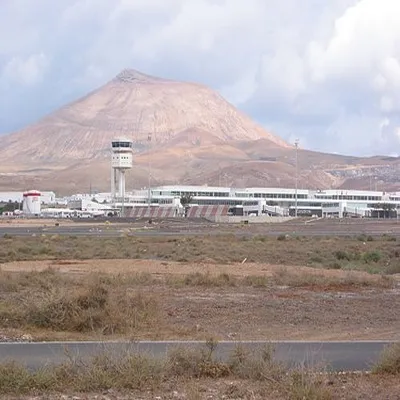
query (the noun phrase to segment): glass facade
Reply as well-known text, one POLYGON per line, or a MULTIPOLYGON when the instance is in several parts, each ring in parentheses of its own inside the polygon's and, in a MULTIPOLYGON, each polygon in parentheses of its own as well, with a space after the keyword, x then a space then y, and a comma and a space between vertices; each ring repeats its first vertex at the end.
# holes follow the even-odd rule
POLYGON ((115 141, 113 142, 112 143, 112 148, 132 148, 133 146, 132 142, 124 141, 115 141))

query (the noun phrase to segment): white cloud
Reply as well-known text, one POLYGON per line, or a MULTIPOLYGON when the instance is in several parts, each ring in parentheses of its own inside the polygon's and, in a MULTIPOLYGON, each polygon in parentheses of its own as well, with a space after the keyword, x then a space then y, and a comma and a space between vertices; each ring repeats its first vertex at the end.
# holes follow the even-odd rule
POLYGON ((45 54, 41 53, 39 54, 33 54, 26 58, 16 57, 11 58, 4 67, 0 76, 0 79, 7 82, 26 86, 30 86, 39 84, 43 78, 46 71, 49 67, 49 61, 45 54))
MULTIPOLYGON (((145 72, 178 79, 198 81, 210 85, 241 106, 263 124, 289 140, 299 136, 303 144, 316 149, 357 154, 392 153, 393 147, 399 145, 400 107, 400 7, 399 0, 332 0, 328 2, 319 0, 284 0, 280 2, 272 0, 56 0, 9 0, 3 0, 0 18, 0 36, 10 38, 0 43, 0 84, 3 91, 11 84, 30 87, 26 102, 46 91, 48 98, 48 107, 52 108, 81 95, 108 80, 123 68, 132 67, 145 72)), ((7 116, 14 111, 17 116, 22 91, 15 95, 11 89, 7 94, 7 116)), ((0 115, 0 132, 8 130, 6 115, 0 115)))

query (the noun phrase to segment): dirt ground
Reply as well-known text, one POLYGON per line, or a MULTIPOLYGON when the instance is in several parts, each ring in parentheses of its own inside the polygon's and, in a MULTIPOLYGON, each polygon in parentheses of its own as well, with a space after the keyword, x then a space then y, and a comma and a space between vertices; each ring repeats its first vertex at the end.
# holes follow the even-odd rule
POLYGON ((4 399, 13 400, 19 399, 26 400, 37 400, 41 399, 52 400, 131 400, 135 399, 148 400, 215 400, 219 399, 232 400, 285 400, 290 398, 297 399, 348 400, 398 400, 400 396, 400 383, 397 376, 389 377, 366 375, 334 375, 321 377, 322 386, 325 390, 320 396, 296 397, 282 390, 275 390, 274 385, 257 382, 220 379, 221 380, 202 379, 185 382, 166 382, 160 390, 153 391, 129 392, 120 393, 112 390, 101 393, 73 393, 56 395, 15 397, 3 397, 4 399))
MULTIPOLYGON (((38 271, 53 268, 62 273, 77 277, 94 272, 108 274, 135 274, 146 273, 157 279, 155 283, 146 283, 134 289, 155 297, 161 308, 162 320, 156 329, 139 333, 137 338, 158 339, 201 339, 212 337, 221 340, 353 340, 371 339, 400 340, 400 302, 399 277, 394 275, 392 287, 380 287, 382 277, 364 272, 316 269, 305 267, 293 267, 254 263, 226 264, 204 263, 200 264, 145 260, 51 260, 3 263, 1 267, 2 271, 11 272, 38 271), (180 286, 164 284, 172 276, 186 276, 199 272, 217 276, 221 274, 244 278, 249 276, 270 278, 290 275, 292 281, 312 276, 322 277, 321 283, 309 285, 306 279, 303 284, 278 285, 273 283, 261 287, 241 285, 229 286, 198 285, 180 286), (364 282, 369 284, 346 285, 348 279, 364 282), (336 280, 340 280, 341 284, 335 285, 336 280)), ((82 338, 74 334, 53 332, 50 338, 65 339, 82 338)), ((28 332, 34 337, 40 338, 42 334, 35 332, 28 332)))

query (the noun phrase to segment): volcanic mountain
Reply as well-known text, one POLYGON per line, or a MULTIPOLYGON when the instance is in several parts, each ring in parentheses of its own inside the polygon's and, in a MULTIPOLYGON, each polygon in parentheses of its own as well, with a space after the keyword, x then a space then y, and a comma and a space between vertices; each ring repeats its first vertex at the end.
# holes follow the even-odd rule
POLYGON ((214 91, 202 85, 172 81, 149 76, 133 70, 124 70, 111 81, 83 98, 68 105, 19 132, 6 137, 2 143, 0 157, 4 155, 22 164, 74 161, 85 159, 102 158, 109 150, 111 140, 120 135, 134 141, 135 150, 140 151, 147 147, 149 137, 152 141, 152 146, 179 143, 186 137, 200 145, 204 142, 210 144, 232 141, 265 139, 275 146, 289 147, 283 140, 266 132, 246 116, 241 113, 214 91), (27 147, 21 149, 21 143, 30 143, 27 147))
MULTIPOLYGON (((135 166, 127 175, 127 189, 146 185, 150 166, 152 185, 169 183, 250 186, 294 186, 295 158, 294 148, 280 138, 266 131, 208 87, 199 84, 162 79, 131 70, 124 70, 109 82, 80 99, 65 106, 24 129, 2 137, 0 144, 0 189, 26 189, 34 186, 42 190, 53 189, 63 193, 86 191, 91 187, 97 190, 108 190, 110 177, 110 144, 112 139, 122 136, 133 141, 135 153, 135 166)), ((299 161, 300 171, 300 187, 335 187, 345 184, 349 170, 365 168, 365 160, 304 151, 300 151, 299 161)), ((375 167, 387 166, 387 162, 378 159, 370 164, 375 167)), ((354 179, 355 175, 351 172, 349 176, 354 179)))

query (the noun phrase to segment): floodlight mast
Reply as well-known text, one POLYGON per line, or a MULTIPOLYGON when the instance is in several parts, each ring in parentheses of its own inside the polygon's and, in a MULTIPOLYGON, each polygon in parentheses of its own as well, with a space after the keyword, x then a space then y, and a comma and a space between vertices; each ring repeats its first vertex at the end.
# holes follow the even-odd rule
POLYGON ((299 139, 296 139, 295 142, 295 216, 297 219, 298 213, 298 151, 299 139))

